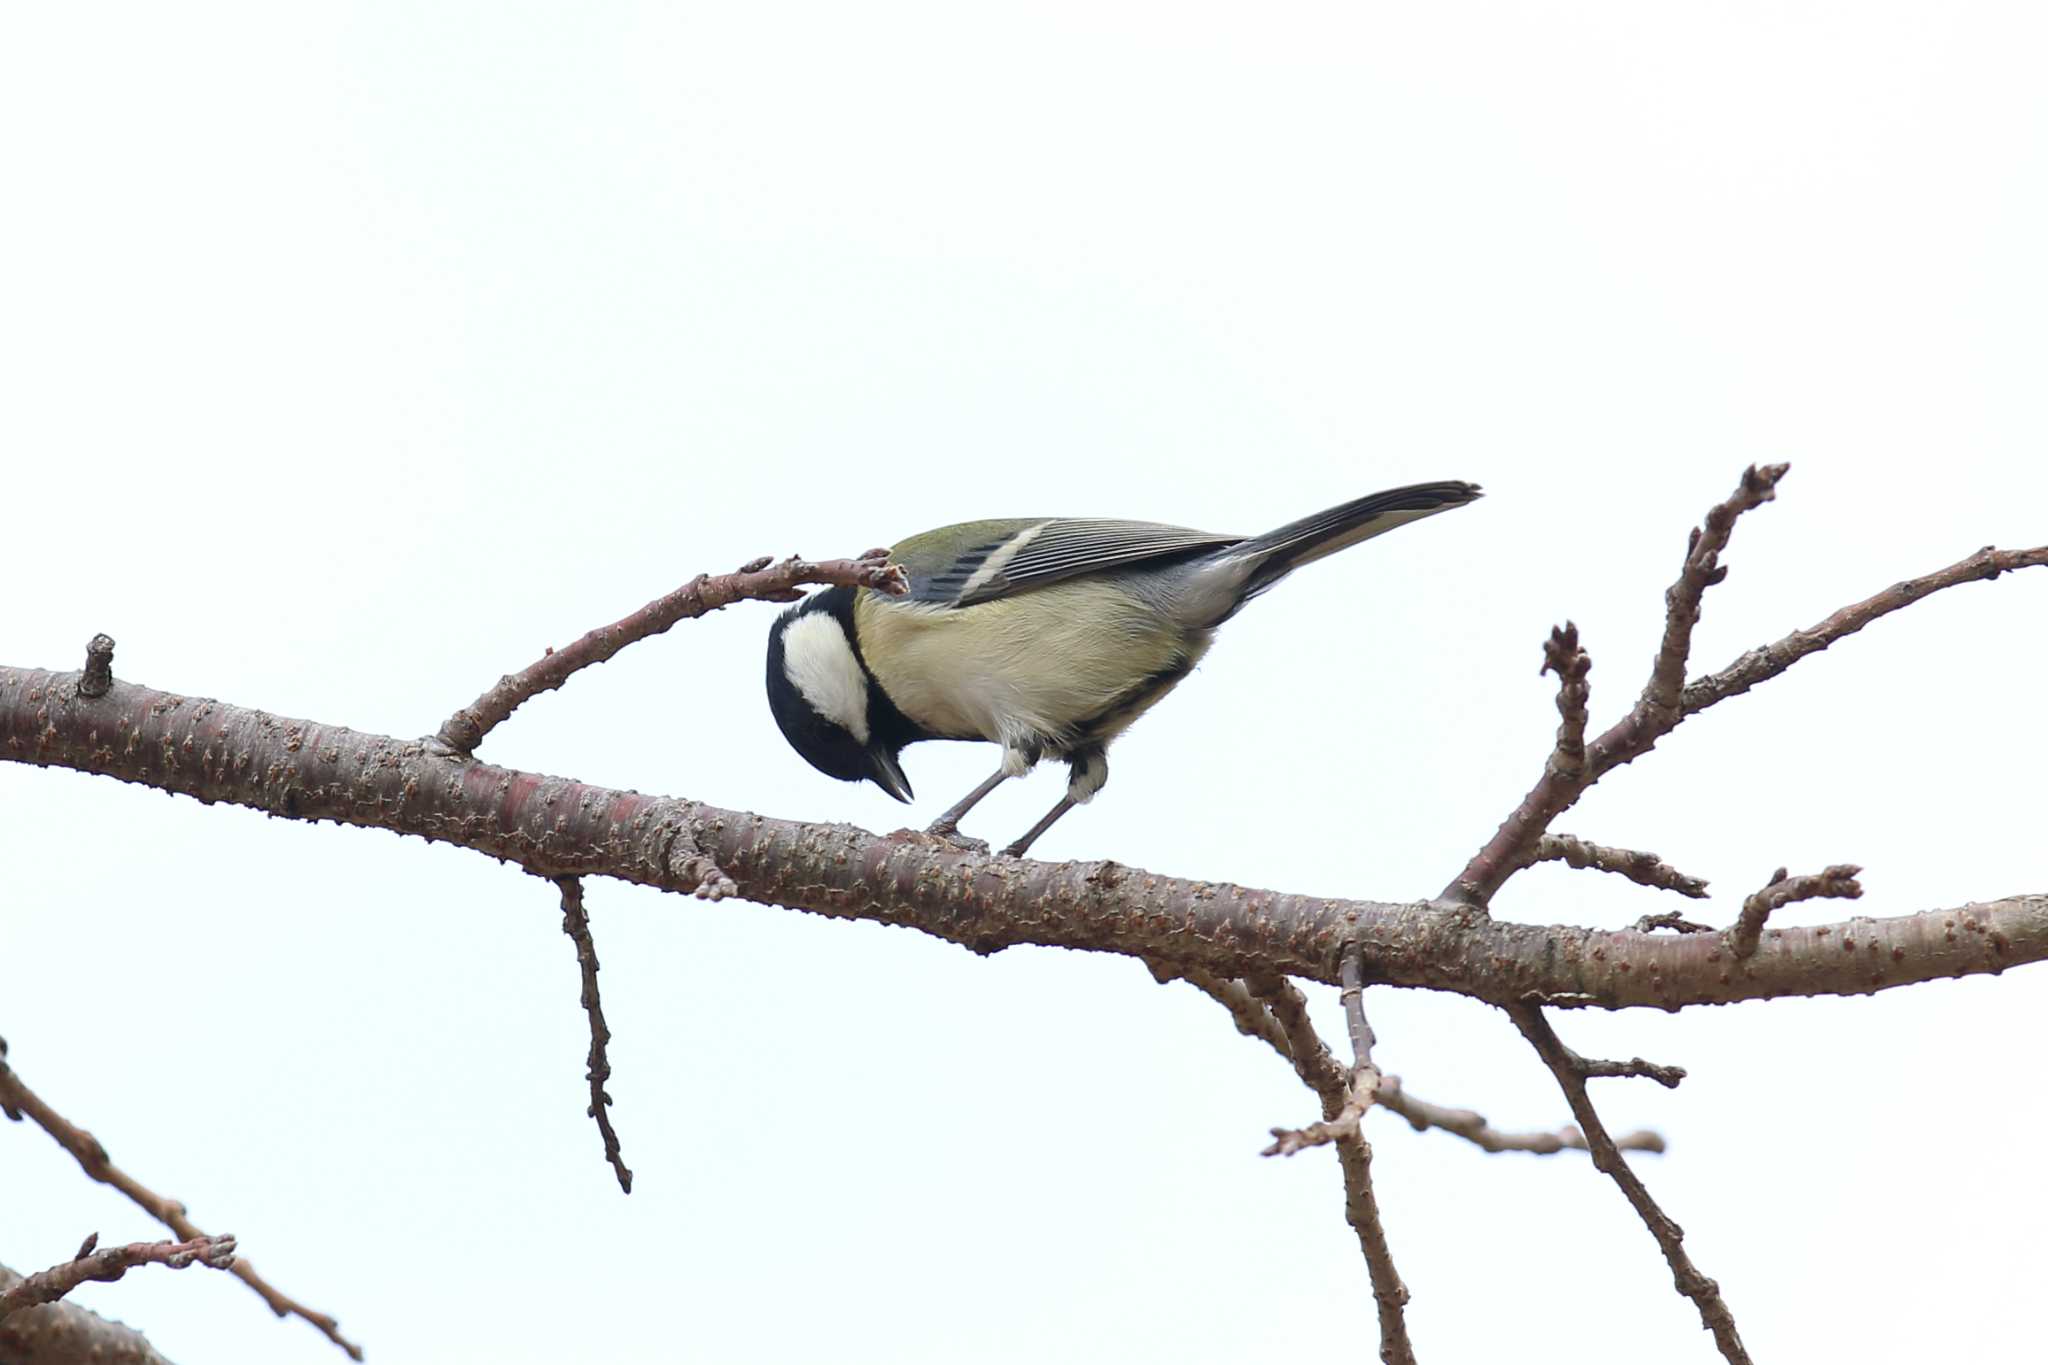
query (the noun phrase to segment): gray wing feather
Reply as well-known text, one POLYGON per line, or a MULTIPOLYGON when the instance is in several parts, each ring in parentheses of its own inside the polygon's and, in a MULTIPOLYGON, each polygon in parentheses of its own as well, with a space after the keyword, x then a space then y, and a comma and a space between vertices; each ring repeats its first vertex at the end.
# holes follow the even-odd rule
POLYGON ((975 605, 1084 574, 1125 567, 1239 543, 1242 536, 1204 532, 1157 523, 1101 519, 1057 518, 1028 523, 1017 530, 973 547, 914 587, 913 600, 959 606, 975 605))

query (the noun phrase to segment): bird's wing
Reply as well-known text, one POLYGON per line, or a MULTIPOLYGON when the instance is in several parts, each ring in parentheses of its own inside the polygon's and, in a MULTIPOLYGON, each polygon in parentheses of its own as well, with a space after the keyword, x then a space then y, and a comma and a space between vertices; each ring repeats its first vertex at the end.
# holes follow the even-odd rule
POLYGON ((978 523, 936 531, 907 540, 892 553, 910 574, 912 601, 931 605, 970 606, 1087 573, 1129 566, 1238 543, 1243 537, 1146 522, 1075 518, 1042 518, 978 523))

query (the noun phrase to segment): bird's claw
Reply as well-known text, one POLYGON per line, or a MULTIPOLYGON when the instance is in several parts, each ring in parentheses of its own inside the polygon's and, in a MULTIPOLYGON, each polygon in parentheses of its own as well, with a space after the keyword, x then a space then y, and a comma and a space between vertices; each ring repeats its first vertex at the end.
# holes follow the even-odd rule
POLYGON ((961 834, 957 827, 936 823, 922 832, 925 837, 939 841, 958 849, 984 855, 989 854, 990 846, 986 841, 961 834))

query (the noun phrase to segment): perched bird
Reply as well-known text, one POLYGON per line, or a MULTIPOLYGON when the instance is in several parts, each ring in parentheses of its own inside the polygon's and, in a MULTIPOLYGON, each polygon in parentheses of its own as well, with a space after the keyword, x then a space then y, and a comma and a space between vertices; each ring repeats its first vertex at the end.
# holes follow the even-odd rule
POLYGON ((1003 747, 1002 767, 939 817, 929 832, 951 838, 962 816, 1003 782, 1052 757, 1070 764, 1069 788, 1054 809, 1003 852, 1018 856, 1074 805, 1088 801, 1107 781, 1106 746, 1191 672, 1209 647, 1216 627, 1296 568, 1389 530, 1478 498, 1477 485, 1438 481, 1373 493, 1248 539, 1146 522, 1075 518, 1029 518, 962 523, 910 537, 890 551, 910 580, 905 597, 839 586, 812 595, 780 616, 770 632, 765 682, 773 714, 788 742, 813 766, 836 779, 873 782, 906 804, 913 794, 897 756, 909 743, 937 739, 989 741, 1003 747))

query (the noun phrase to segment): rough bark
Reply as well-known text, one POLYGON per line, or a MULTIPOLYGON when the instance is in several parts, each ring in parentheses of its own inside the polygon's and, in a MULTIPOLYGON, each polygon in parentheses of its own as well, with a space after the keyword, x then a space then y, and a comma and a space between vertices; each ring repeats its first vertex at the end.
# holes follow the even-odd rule
POLYGON ((910 927, 984 952, 1036 943, 1189 963, 1233 977, 1266 970, 1336 985, 1342 946, 1359 944, 1376 982, 1449 991, 1504 1005, 1532 997, 1560 1005, 1677 1007, 1796 995, 1868 993, 1925 980, 1988 973, 2048 958, 2048 894, 2027 894, 1897 917, 1765 930, 1754 954, 1738 960, 1723 933, 1681 935, 1499 922, 1450 902, 1389 902, 1303 895, 1169 877, 1109 862, 1054 863, 986 856, 906 832, 883 836, 846 826, 797 822, 526 772, 454 756, 430 741, 371 734, 115 681, 99 698, 79 695, 80 673, 0 667, 0 759, 83 771, 289 818, 388 829, 508 858, 547 876, 599 875, 684 893, 703 885, 699 849, 753 902, 910 927))

